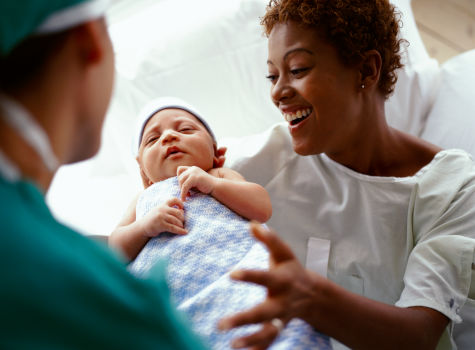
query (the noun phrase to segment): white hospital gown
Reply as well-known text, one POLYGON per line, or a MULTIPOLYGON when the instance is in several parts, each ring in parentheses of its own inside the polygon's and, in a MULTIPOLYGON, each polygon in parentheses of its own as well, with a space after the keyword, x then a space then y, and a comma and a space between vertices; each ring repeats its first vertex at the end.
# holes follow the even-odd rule
MULTIPOLYGON (((425 306, 438 310, 455 323, 459 322, 464 315, 474 311, 472 270, 475 246, 475 169, 470 155, 460 150, 447 150, 439 152, 432 161, 415 175, 401 178, 369 176, 358 173, 335 162, 323 154, 303 157, 294 154, 286 126, 279 125, 265 135, 261 135, 263 147, 249 151, 250 155, 234 160, 233 167, 249 180, 263 185, 269 193, 273 204, 273 215, 268 225, 276 230, 292 248, 302 263, 311 262, 315 255, 323 253, 312 249, 311 237, 328 243, 327 277, 348 290, 375 300, 402 307, 425 306)), ((451 349, 451 325, 448 325, 439 343, 439 348, 451 349)))
MULTIPOLYGON (((189 233, 185 235, 176 235, 169 233, 162 233, 157 237, 150 240, 129 267, 130 271, 139 276, 146 275, 158 259, 166 259, 168 263, 168 279, 172 297, 178 306, 190 319, 194 330, 204 338, 212 348, 217 350, 230 349, 230 340, 255 330, 257 326, 249 326, 227 332, 219 332, 216 327, 218 321, 225 316, 247 309, 264 300, 266 293, 264 288, 250 284, 232 281, 228 276, 232 270, 244 268, 255 269, 264 269, 268 267, 268 252, 249 234, 249 221, 241 217, 212 197, 198 192, 194 192, 185 202, 185 226, 189 233)), ((292 320, 282 332, 270 349, 275 350, 331 349, 329 338, 315 331, 301 320, 292 320)), ((137 220, 142 217, 155 207, 173 197, 178 197, 180 192, 177 179, 174 177, 152 185, 139 197, 136 208, 137 220)))

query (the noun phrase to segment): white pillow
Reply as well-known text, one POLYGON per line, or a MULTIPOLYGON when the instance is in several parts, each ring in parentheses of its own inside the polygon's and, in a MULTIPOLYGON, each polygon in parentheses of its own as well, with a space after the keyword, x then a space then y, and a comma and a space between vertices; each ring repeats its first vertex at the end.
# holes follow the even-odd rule
POLYGON ((412 10, 410 0, 393 0, 392 2, 398 9, 401 13, 402 26, 400 31, 401 37, 408 41, 408 47, 406 44, 402 46, 402 56, 404 67, 398 70, 398 78, 394 93, 387 102, 385 108, 387 121, 391 126, 419 137, 429 111, 433 103, 438 86, 439 65, 437 61, 429 56, 418 31, 412 10))
POLYGON ((269 97, 269 85, 265 78, 267 71, 267 41, 259 24, 259 17, 264 14, 267 0, 192 0, 168 1, 162 0, 135 12, 129 17, 111 25, 110 30, 116 53, 117 74, 122 85, 115 101, 120 103, 122 110, 126 99, 130 102, 126 106, 126 111, 134 117, 144 104, 153 98, 161 96, 177 96, 190 103, 200 110, 218 137, 241 136, 263 131, 281 118, 278 112, 273 106, 269 97))
POLYGON ((440 87, 436 96, 434 104, 430 112, 424 129, 421 136, 425 139, 443 148, 460 148, 466 150, 475 157, 475 49, 454 57, 441 66, 440 87))

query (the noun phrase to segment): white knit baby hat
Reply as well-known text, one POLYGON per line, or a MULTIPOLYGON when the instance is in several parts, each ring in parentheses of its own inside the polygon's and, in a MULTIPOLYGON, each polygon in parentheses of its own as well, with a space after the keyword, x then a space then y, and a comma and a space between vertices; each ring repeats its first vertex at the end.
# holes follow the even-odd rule
POLYGON ((214 142, 216 142, 215 136, 209 125, 198 110, 194 106, 176 97, 166 96, 153 99, 145 105, 139 113, 134 133, 133 146, 133 153, 137 157, 140 146, 145 126, 151 117, 161 110, 173 108, 186 111, 194 115, 205 127, 211 136, 214 142))

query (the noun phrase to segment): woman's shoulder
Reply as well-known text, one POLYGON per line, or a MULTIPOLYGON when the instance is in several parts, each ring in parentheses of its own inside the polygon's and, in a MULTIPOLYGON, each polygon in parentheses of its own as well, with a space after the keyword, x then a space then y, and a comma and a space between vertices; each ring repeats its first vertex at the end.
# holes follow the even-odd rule
POLYGON ((455 197, 461 189, 470 186, 474 188, 469 192, 475 192, 475 164, 470 154, 460 149, 446 149, 439 152, 435 155, 431 162, 424 167, 414 176, 418 187, 418 192, 420 197, 425 199, 430 193, 430 197, 436 196, 440 197, 449 198, 455 197))
POLYGON ((461 216, 473 215, 475 218, 475 167, 471 155, 462 150, 456 149, 447 149, 437 153, 433 160, 416 175, 416 187, 411 202, 414 213, 414 227, 418 233, 430 232, 435 227, 449 219, 451 220, 461 216))
POLYGON ((475 164, 471 155, 465 151, 460 149, 444 149, 436 153, 432 160, 415 175, 426 181, 435 177, 441 179, 448 176, 468 180, 472 178, 475 174, 475 164))

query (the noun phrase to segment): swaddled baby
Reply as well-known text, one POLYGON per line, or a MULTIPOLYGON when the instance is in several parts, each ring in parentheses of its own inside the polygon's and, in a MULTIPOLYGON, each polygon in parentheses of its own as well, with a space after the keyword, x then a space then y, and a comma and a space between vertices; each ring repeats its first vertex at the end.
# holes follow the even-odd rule
MULTIPOLYGON (((248 182, 239 174, 231 169, 223 168, 225 149, 217 147, 216 138, 208 125, 195 108, 177 98, 163 98, 152 101, 143 111, 137 129, 137 159, 145 189, 133 202, 123 220, 111 235, 110 244, 120 249, 131 262, 129 268, 132 273, 139 275, 146 274, 159 259, 168 260, 168 278, 172 296, 180 309, 184 311, 192 321, 195 331, 204 336, 215 349, 228 348, 232 338, 249 330, 244 328, 234 332, 220 333, 216 330, 216 323, 224 316, 254 305, 265 298, 265 291, 260 287, 232 282, 229 278, 229 271, 239 268, 266 268, 268 264, 268 252, 249 234, 249 220, 267 221, 271 214, 270 198, 264 188, 257 184, 248 182)), ((299 337, 282 337, 281 348, 305 348, 320 341, 327 346, 327 339, 302 324, 298 328, 288 327, 284 332, 298 331, 299 337)))
POLYGON ((272 210, 269 196, 262 186, 247 181, 238 173, 230 169, 222 167, 226 149, 217 147, 216 139, 209 126, 194 107, 176 98, 166 97, 151 101, 141 112, 136 132, 136 159, 140 169, 145 195, 150 187, 157 186, 164 188, 168 187, 160 182, 174 177, 179 190, 173 192, 163 201, 156 201, 150 209, 138 216, 136 210, 138 196, 131 204, 125 216, 110 237, 110 244, 120 249, 129 260, 133 260, 151 238, 156 237, 165 232, 176 235, 186 235, 188 231, 185 221, 184 205, 191 190, 208 195, 243 218, 265 222, 270 218, 272 210))

